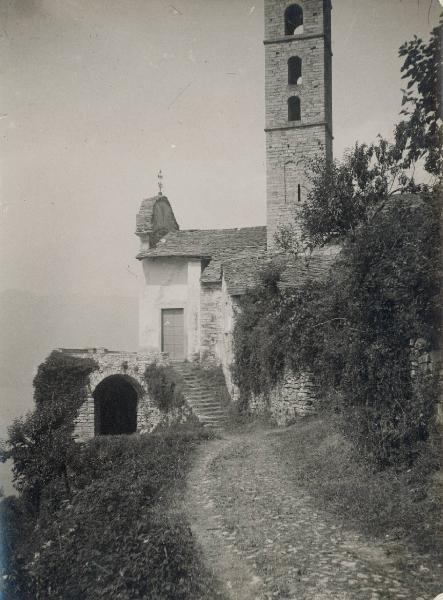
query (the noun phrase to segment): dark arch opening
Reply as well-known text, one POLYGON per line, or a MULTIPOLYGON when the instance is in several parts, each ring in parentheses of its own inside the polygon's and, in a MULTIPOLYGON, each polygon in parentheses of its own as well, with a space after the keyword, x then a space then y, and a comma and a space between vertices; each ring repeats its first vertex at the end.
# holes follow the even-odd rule
POLYGON ((286 8, 284 15, 285 27, 285 35, 295 35, 303 33, 303 11, 301 7, 297 4, 292 4, 286 8))
POLYGON ((288 85, 294 85, 301 84, 302 80, 302 60, 299 56, 294 56, 289 58, 288 63, 288 85))
POLYGON ((300 98, 296 96, 293 96, 288 99, 288 121, 301 121, 301 111, 300 98))
POLYGON ((106 378, 97 386, 93 394, 94 399, 95 417, 95 435, 113 435, 134 433, 137 428, 137 408, 138 394, 135 386, 131 383, 129 379, 121 375, 114 375, 106 378))

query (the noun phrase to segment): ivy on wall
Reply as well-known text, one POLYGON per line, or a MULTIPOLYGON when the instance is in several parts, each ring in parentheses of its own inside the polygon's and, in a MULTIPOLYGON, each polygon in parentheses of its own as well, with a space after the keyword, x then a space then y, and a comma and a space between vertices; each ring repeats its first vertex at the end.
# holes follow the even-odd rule
POLYGON ((9 459, 13 461, 13 479, 16 487, 38 512, 43 493, 58 493, 51 484, 59 480, 63 481, 66 496, 71 496, 71 488, 69 472, 71 463, 76 452, 76 445, 72 438, 74 422, 80 407, 86 398, 88 377, 98 366, 93 360, 74 357, 55 351, 39 367, 34 382, 34 397, 36 406, 34 410, 23 417, 16 419, 8 430, 8 439, 1 445, 0 458, 3 462, 9 459))

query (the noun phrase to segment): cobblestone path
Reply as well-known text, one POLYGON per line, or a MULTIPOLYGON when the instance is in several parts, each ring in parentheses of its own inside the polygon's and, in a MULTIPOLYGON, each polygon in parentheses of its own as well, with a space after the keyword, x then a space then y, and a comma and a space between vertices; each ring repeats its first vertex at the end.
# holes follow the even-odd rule
POLYGON ((415 571, 406 567, 402 568, 378 545, 351 531, 346 531, 335 523, 332 517, 315 510, 309 497, 288 480, 275 450, 275 438, 272 433, 255 432, 246 434, 228 436, 202 447, 190 476, 185 504, 193 531, 202 547, 209 567, 224 585, 227 598, 238 600, 263 600, 272 598, 299 600, 432 600, 442 589, 438 590, 424 567, 415 571))

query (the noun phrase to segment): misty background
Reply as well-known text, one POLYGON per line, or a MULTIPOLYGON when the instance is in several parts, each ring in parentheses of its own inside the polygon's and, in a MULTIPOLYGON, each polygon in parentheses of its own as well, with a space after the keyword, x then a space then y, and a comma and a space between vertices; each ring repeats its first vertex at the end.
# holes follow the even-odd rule
MULTIPOLYGON (((157 194, 157 171, 163 169, 164 187, 182 229, 251 226, 265 223, 264 59, 263 42, 263 2, 241 0, 133 0, 0 0, 0 152, 1 160, 0 215, 0 438, 15 417, 32 408, 32 381, 36 368, 54 347, 100 347, 137 350, 138 293, 142 272, 136 259, 138 240, 134 235, 135 217, 142 199, 157 194)), ((402 94, 398 46, 416 34, 427 39, 442 10, 437 0, 334 0, 332 14, 334 155, 338 157, 357 140, 371 142, 379 132, 388 138, 399 116, 402 94)), ((0 472, 6 492, 11 492, 8 470, 4 466, 0 472)))

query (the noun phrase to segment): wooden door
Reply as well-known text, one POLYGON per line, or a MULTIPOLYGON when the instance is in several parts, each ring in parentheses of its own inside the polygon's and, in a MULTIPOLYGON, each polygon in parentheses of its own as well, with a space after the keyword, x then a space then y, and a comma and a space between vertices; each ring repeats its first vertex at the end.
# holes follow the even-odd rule
POLYGON ((162 309, 162 351, 169 354, 170 360, 184 360, 185 356, 184 331, 184 311, 181 307, 180 309, 162 309))

